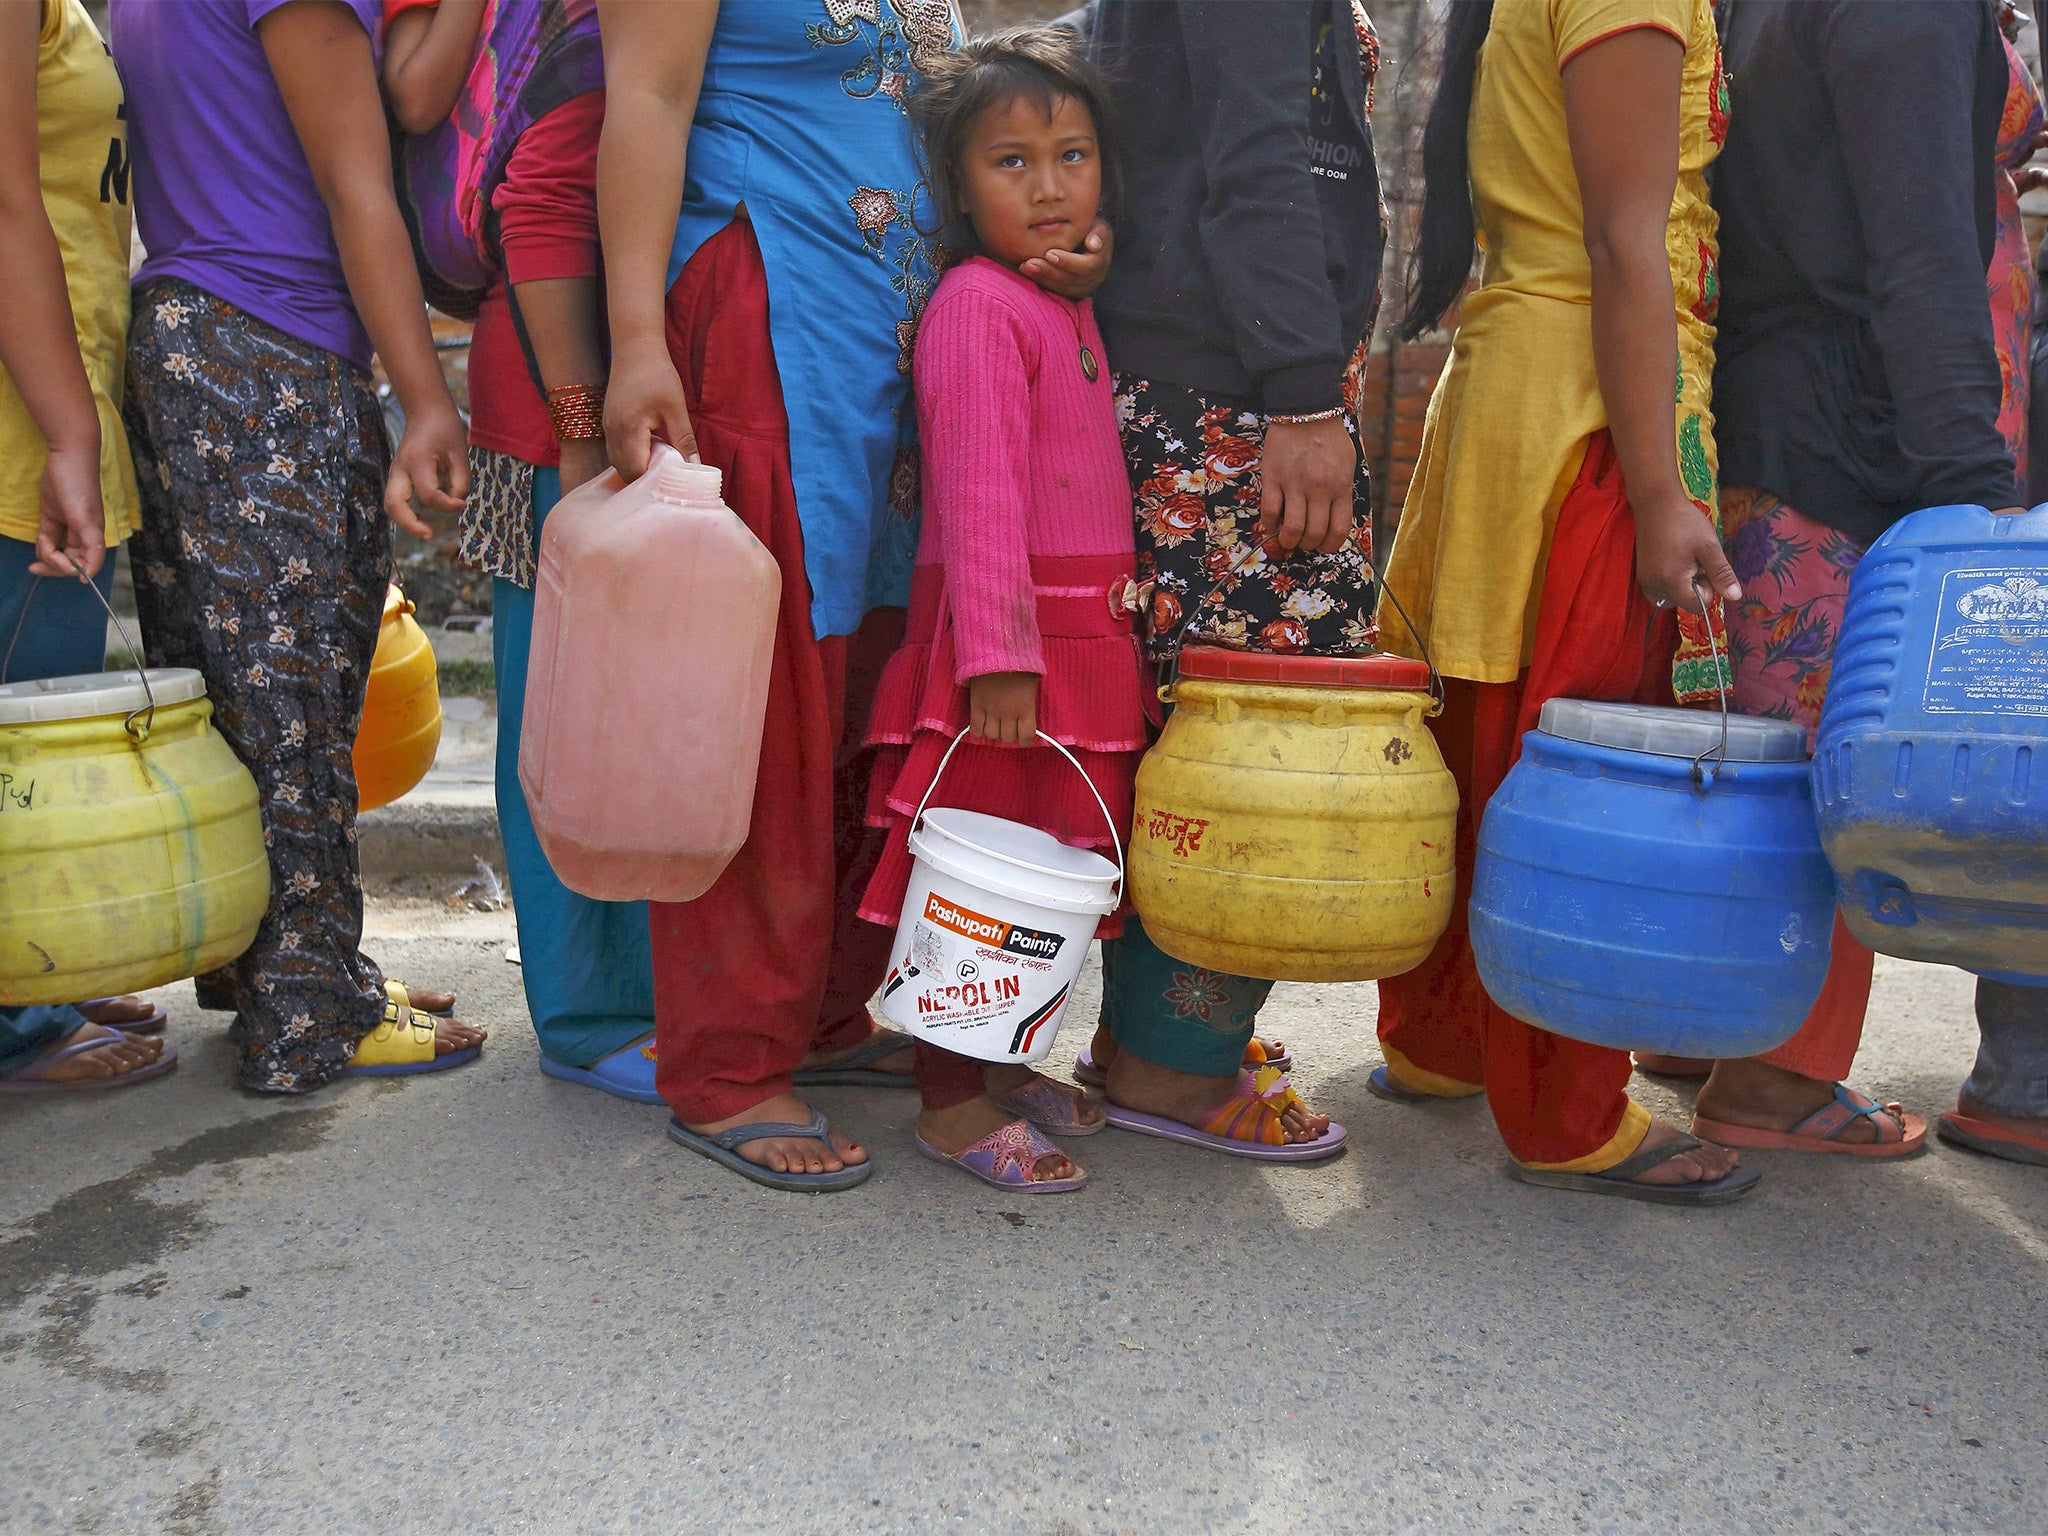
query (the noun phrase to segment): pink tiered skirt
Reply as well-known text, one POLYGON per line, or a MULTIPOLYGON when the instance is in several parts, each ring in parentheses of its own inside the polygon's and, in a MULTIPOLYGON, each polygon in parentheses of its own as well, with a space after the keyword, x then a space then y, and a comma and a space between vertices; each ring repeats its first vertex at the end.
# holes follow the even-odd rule
MULTIPOLYGON (((1158 718, 1156 694, 1135 638, 1132 615, 1111 601, 1135 572, 1133 556, 1118 554, 1031 559, 1044 664, 1037 710, 1039 729, 1067 748, 1080 762, 1115 823, 1114 837, 1088 787, 1070 764, 1045 745, 1015 747, 969 739, 954 753, 930 805, 974 810, 1037 827, 1063 842, 1115 857, 1115 845, 1128 836, 1135 772, 1158 718)), ((914 573, 905 642, 888 663, 879 685, 867 741, 878 749, 867 813, 868 825, 888 830, 887 845, 860 906, 861 917, 887 927, 896 925, 913 863, 906 839, 918 807, 952 741, 970 722, 969 690, 957 680, 952 617, 946 598, 943 567, 921 564, 914 573)), ((1122 928, 1122 910, 1104 919, 1098 935, 1113 938, 1122 928)))

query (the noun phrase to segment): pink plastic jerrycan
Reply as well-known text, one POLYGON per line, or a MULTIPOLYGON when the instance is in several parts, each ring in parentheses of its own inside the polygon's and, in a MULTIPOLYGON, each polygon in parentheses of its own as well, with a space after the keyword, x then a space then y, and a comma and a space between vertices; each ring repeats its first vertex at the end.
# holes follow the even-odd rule
POLYGON ((772 556, 720 498, 721 473, 659 444, 647 473, 627 486, 613 470, 564 497, 547 517, 540 552, 519 772, 539 841, 560 879, 578 893, 605 900, 691 901, 710 887, 748 836, 782 580, 772 556))

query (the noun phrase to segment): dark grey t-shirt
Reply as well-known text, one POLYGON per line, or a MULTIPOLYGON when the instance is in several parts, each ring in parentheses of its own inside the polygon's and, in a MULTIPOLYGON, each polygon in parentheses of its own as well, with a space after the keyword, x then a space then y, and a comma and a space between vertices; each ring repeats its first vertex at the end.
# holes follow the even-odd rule
POLYGON ((2002 389, 1985 284, 1995 239, 1994 148, 2008 77, 1990 0, 1726 0, 1720 12, 1731 96, 1730 134, 1713 172, 1713 198, 1721 217, 1722 288, 1714 397, 1723 484, 1769 490, 1812 518, 1867 542, 1916 508, 1953 502, 2005 507, 2020 501, 2013 462, 1997 426, 2002 389))

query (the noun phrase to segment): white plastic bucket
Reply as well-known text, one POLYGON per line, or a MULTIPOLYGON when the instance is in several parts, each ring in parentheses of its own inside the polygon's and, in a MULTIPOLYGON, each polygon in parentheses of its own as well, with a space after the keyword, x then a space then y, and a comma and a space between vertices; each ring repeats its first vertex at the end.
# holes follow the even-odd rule
POLYGON ((909 840, 913 863, 880 1002, 882 1016, 911 1035, 964 1056, 1003 1063, 1035 1063, 1048 1055, 1100 919, 1118 907, 1124 886, 1121 836, 1084 769, 1061 744, 1039 732, 1088 782, 1118 850, 1117 864, 1025 824, 972 811, 925 808, 966 732, 951 744, 912 823, 909 840))

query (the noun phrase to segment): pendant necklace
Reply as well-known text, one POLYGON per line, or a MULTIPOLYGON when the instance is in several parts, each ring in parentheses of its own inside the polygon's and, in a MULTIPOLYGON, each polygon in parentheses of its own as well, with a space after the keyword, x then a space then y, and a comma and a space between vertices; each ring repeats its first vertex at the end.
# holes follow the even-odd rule
POLYGON ((1071 301, 1061 301, 1069 306, 1069 317, 1075 328, 1080 368, 1087 381, 1092 384, 1097 380, 1100 371, 1096 356, 1083 337, 1079 317, 1079 303, 1071 301))

